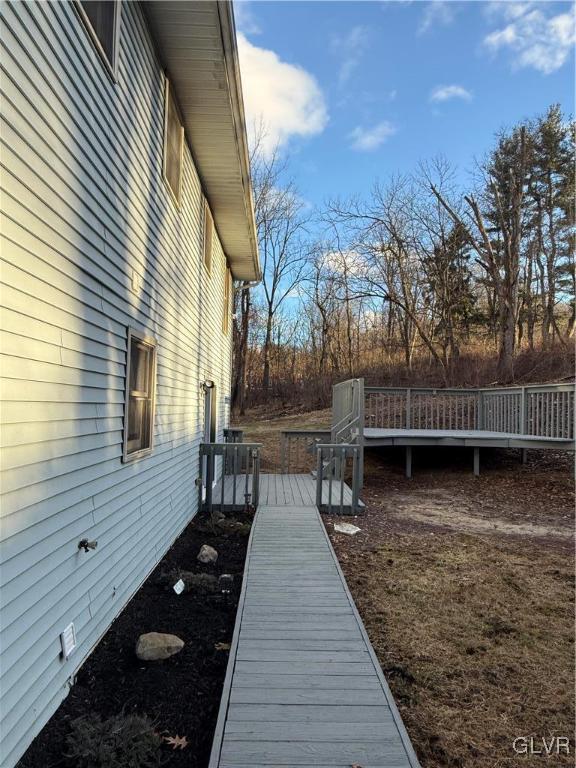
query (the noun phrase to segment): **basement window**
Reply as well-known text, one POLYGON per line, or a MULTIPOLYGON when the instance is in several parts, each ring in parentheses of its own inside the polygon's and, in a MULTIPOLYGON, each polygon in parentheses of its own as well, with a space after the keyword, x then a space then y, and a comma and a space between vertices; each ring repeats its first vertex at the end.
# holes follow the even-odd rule
POLYGON ((225 273, 224 296, 223 329, 223 334, 228 334, 229 330, 231 310, 231 297, 233 292, 232 277, 230 269, 227 266, 225 273))
POLYGON ((172 88, 169 82, 166 78, 165 102, 164 147, 163 172, 165 180, 176 204, 179 206, 181 197, 184 130, 172 88))
POLYGON ((213 237, 214 224, 212 215, 207 201, 205 199, 204 204, 204 228, 203 251, 203 261, 208 273, 211 273, 212 265, 213 237))
POLYGON ((99 54, 114 80, 117 68, 120 11, 120 0, 79 0, 76 4, 83 22, 99 54))
POLYGON ((155 399, 156 355, 156 340, 141 335, 129 328, 128 335, 128 345, 126 379, 126 393, 124 427, 123 461, 128 461, 151 454, 152 449, 155 399))

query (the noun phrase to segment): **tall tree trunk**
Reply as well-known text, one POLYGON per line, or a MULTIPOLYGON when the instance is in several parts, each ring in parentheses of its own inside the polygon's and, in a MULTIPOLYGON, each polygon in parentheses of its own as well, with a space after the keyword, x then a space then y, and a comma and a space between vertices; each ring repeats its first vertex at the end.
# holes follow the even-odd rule
POLYGON ((266 332, 263 350, 263 365, 262 388, 265 393, 267 392, 270 386, 270 355, 272 336, 272 315, 269 311, 267 318, 266 325, 266 332))
POLYGON ((234 350, 234 370, 235 372, 232 391, 232 406, 238 409, 240 415, 244 415, 246 406, 247 363, 249 330, 249 322, 251 302, 250 297, 250 288, 243 288, 238 297, 238 302, 240 306, 240 325, 235 318, 233 328, 234 350))

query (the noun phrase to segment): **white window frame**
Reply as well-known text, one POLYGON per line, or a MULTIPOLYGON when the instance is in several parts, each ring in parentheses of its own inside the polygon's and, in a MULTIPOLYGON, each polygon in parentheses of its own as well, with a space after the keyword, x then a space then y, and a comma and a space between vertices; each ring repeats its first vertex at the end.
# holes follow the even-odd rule
POLYGON ((207 199, 204 197, 203 220, 203 242, 202 257, 203 265, 208 275, 212 274, 214 251, 213 245, 214 243, 214 219, 207 199), (207 238, 207 222, 210 222, 210 239, 207 238), (206 257, 208 253, 209 258, 206 257))
POLYGON ((148 456, 152 453, 154 445, 154 430, 156 399, 157 348, 157 343, 155 339, 129 326, 127 334, 126 371, 123 434, 123 445, 122 462, 127 463, 148 456), (149 430, 149 445, 145 448, 129 452, 128 447, 128 437, 129 431, 128 426, 130 397, 131 347, 133 339, 151 347, 152 353, 150 395, 151 400, 149 430))
POLYGON ((232 273, 227 263, 226 262, 224 278, 224 300, 223 329, 223 334, 228 335, 230 331, 232 309, 233 297, 233 282, 232 273))
POLYGON ((180 126, 180 156, 179 160, 180 166, 178 194, 176 195, 168 179, 167 172, 167 163, 168 155, 167 150, 169 105, 172 97, 171 92, 171 83, 165 75, 164 121, 163 154, 163 178, 175 206, 179 209, 181 204, 182 194, 184 147, 185 140, 183 123, 178 104, 174 97, 174 103, 180 126))
POLYGON ((113 83, 118 84, 118 69, 121 17, 121 0, 110 0, 114 5, 115 9, 114 18, 114 31, 113 36, 114 42, 113 46, 112 61, 110 61, 80 1, 81 0, 75 0, 74 6, 107 72, 113 83))

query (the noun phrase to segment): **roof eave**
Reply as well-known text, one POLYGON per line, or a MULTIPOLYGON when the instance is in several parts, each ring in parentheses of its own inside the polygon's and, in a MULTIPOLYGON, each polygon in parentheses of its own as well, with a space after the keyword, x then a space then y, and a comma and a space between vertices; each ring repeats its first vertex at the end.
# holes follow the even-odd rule
POLYGON ((143 5, 162 65, 166 69, 181 111, 187 139, 204 192, 209 202, 218 234, 235 280, 249 282, 260 281, 261 275, 250 175, 250 166, 237 44, 232 3, 226 0, 149 0, 143 5))

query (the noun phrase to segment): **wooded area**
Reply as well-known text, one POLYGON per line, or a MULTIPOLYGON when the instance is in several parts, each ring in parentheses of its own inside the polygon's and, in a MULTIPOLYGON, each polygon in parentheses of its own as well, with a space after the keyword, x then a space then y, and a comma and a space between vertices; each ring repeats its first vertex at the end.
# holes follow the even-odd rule
POLYGON ((264 279, 259 287, 237 285, 235 295, 233 404, 239 410, 274 398, 315 407, 326 403, 333 381, 362 374, 372 384, 482 385, 566 377, 571 373, 576 319, 574 258, 575 228, 574 196, 575 126, 555 104, 545 114, 500 131, 489 154, 470 170, 467 189, 457 186, 455 170, 445 157, 420 163, 414 173, 377 181, 365 197, 329 200, 321 210, 310 210, 290 177, 289 163, 277 153, 267 156, 258 140, 251 156, 257 226, 264 279))

